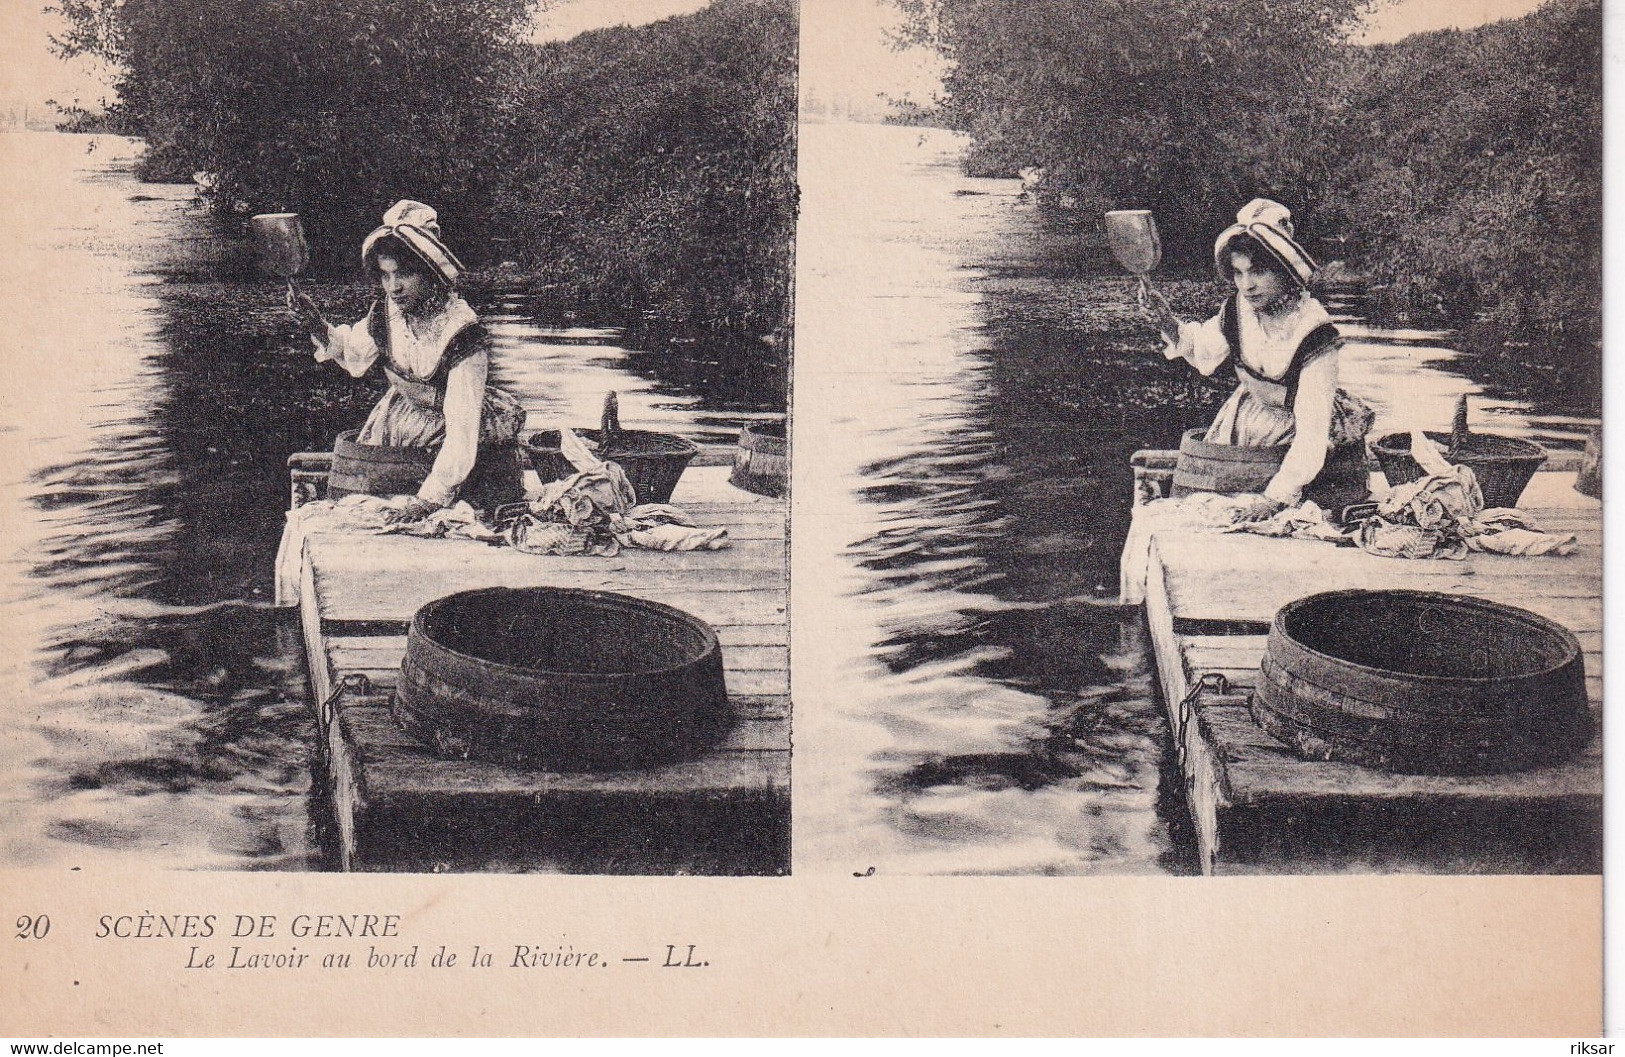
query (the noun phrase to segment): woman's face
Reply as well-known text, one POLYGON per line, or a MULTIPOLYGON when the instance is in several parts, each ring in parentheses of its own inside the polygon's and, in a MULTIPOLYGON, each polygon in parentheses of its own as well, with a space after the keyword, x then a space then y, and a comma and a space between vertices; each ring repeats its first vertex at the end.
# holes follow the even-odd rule
POLYGON ((1256 310, 1263 309, 1281 296, 1286 290, 1286 280, 1275 271, 1255 266, 1253 259, 1247 254, 1238 252, 1231 255, 1232 273, 1237 292, 1256 310))
POLYGON ((404 311, 412 311, 422 306, 430 293, 431 280, 414 270, 404 269, 397 258, 380 254, 377 258, 377 267, 381 286, 385 294, 404 311))

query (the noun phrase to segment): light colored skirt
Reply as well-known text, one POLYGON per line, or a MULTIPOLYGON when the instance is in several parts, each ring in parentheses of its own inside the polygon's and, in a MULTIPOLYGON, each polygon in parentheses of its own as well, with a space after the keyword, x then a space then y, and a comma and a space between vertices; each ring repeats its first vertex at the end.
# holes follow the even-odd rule
MULTIPOLYGON (((1203 439, 1208 443, 1253 447, 1266 447, 1290 443, 1295 437, 1295 421, 1291 411, 1284 407, 1271 404, 1262 399, 1245 384, 1235 390, 1218 412, 1203 439)), ((1335 395, 1328 439, 1328 447, 1339 447, 1364 442, 1374 420, 1374 412, 1360 399, 1339 388, 1335 395)))
MULTIPOLYGON (((370 414, 357 437, 357 443, 396 447, 436 447, 445 440, 445 417, 441 410, 423 405, 391 386, 370 414)), ((525 421, 525 412, 516 397, 502 389, 488 386, 485 391, 482 409, 479 443, 483 445, 503 444, 517 440, 525 421)))

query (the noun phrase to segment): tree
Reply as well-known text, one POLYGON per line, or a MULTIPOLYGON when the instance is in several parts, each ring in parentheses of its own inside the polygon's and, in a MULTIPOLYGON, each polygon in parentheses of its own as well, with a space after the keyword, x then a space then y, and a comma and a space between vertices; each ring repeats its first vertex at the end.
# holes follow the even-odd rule
POLYGON ((1216 225, 1252 196, 1267 195, 1307 213, 1324 159, 1300 147, 1305 129, 1314 124, 1313 99, 1330 71, 1353 16, 1370 5, 1366 0, 895 0, 906 14, 905 42, 933 45, 954 64, 944 84, 943 114, 950 124, 973 135, 972 166, 988 172, 1040 167, 1046 193, 1075 197, 1092 214, 1110 208, 1155 209, 1172 254, 1194 259, 1205 253, 1216 225))
POLYGON ((794 0, 718 0, 705 10, 642 27, 599 30, 537 50, 524 77, 524 111, 515 128, 515 153, 501 201, 515 241, 531 262, 602 298, 616 299, 672 320, 788 336, 796 199, 795 147, 797 16, 794 0))
POLYGON ((1349 251, 1381 287, 1386 308, 1462 322, 1479 315, 1504 325, 1576 332, 1584 339, 1600 335, 1602 187, 1602 13, 1598 0, 1560 0, 1519 19, 1469 30, 1431 33, 1351 54, 1335 105, 1341 113, 1345 162, 1326 190, 1326 207, 1349 237, 1349 251))
POLYGON ((69 29, 54 42, 62 56, 93 54, 121 70, 117 88, 123 118, 149 142, 143 174, 149 178, 183 178, 200 169, 213 174, 216 208, 225 213, 295 210, 307 217, 318 243, 348 246, 375 221, 382 204, 404 196, 429 200, 451 213, 450 224, 464 229, 488 222, 493 175, 500 170, 504 126, 515 114, 511 72, 516 46, 535 0, 59 0, 69 29))

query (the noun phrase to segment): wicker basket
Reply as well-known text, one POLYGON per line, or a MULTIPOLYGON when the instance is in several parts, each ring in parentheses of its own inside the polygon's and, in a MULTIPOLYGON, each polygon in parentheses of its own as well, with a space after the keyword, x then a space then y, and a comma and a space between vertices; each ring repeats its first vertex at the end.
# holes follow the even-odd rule
MULTIPOLYGON (((607 397, 602 429, 575 429, 575 433, 589 444, 599 458, 615 462, 622 467, 634 489, 638 503, 668 503, 686 467, 698 452, 698 448, 685 438, 673 434, 620 429, 615 393, 607 397)), ((533 466, 542 482, 561 480, 577 471, 562 452, 560 431, 548 430, 532 434, 524 445, 533 466)))
MULTIPOLYGON (((1451 433, 1427 432, 1426 436, 1443 450, 1448 461, 1472 469, 1481 489, 1486 508, 1513 507, 1535 473, 1548 457, 1544 449, 1534 443, 1515 438, 1468 432, 1466 428, 1466 400, 1464 396, 1458 405, 1454 427, 1451 433)), ((1410 455, 1411 437, 1407 432, 1391 434, 1372 444, 1372 449, 1390 486, 1412 482, 1423 476, 1422 468, 1410 455)))

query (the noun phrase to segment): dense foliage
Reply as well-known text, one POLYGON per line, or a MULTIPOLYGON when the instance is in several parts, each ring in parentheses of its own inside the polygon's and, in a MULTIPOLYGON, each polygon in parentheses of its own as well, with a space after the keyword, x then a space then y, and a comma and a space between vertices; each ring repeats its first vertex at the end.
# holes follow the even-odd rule
POLYGON ((537 0, 57 0, 69 28, 57 43, 63 55, 95 54, 120 68, 116 122, 148 140, 144 175, 163 180, 207 172, 216 211, 229 215, 274 211, 300 212, 320 263, 352 265, 356 244, 390 203, 405 196, 432 203, 458 252, 471 263, 508 259, 533 268, 605 310, 655 313, 682 324, 788 333, 793 230, 796 21, 793 0, 719 0, 704 11, 647 26, 595 32, 540 48, 525 39, 537 0))
POLYGON ((1326 77, 1349 17, 1367 5, 1364 0, 897 0, 908 17, 908 41, 932 44, 954 63, 944 85, 943 117, 973 135, 971 166, 990 173, 1042 167, 1044 191, 1073 198, 1090 214, 1109 208, 1155 209, 1171 250, 1190 254, 1210 240, 1214 219, 1234 212, 1238 203, 1266 190, 1289 199, 1314 180, 1321 159, 1285 149, 1314 88, 1326 77))
POLYGON ((721 0, 692 16, 670 19, 646 27, 599 30, 536 51, 524 75, 524 112, 516 122, 499 210, 533 263, 592 296, 649 309, 667 317, 705 319, 759 333, 788 332, 795 212, 796 14, 794 0, 721 0))
POLYGON ((1417 36, 1393 45, 1351 51, 1336 109, 1341 117, 1335 148, 1344 161, 1323 191, 1328 222, 1349 236, 1349 256, 1377 280, 1382 301, 1389 309, 1579 332, 1576 337, 1594 337, 1600 324, 1602 185, 1602 16, 1598 0, 1558 0, 1517 21, 1417 36))
POLYGON ((1357 0, 895 0, 908 15, 910 40, 933 44, 955 63, 939 110, 942 120, 973 135, 972 168, 1010 173, 1032 166, 1044 171, 1039 189, 1092 215, 1110 207, 1155 209, 1174 264, 1200 265, 1213 234, 1243 201, 1263 194, 1291 205, 1317 256, 1341 258, 1372 280, 1380 311, 1464 322, 1477 318, 1592 337, 1600 332, 1601 13, 1599 0, 1554 0, 1525 18, 1464 31, 1428 32, 1385 47, 1357 46, 1346 37, 1353 18, 1370 5, 1357 0))
POLYGON ((442 208, 448 228, 487 213, 494 172, 489 155, 513 109, 505 72, 532 4, 527 0, 60 0, 71 31, 60 42, 68 54, 93 53, 121 69, 117 90, 125 121, 148 140, 143 174, 154 179, 188 178, 195 170, 212 173, 215 203, 225 212, 299 211, 319 249, 353 245, 389 203, 402 196, 428 199, 442 208))

